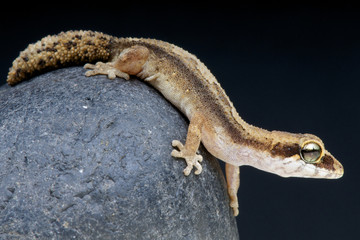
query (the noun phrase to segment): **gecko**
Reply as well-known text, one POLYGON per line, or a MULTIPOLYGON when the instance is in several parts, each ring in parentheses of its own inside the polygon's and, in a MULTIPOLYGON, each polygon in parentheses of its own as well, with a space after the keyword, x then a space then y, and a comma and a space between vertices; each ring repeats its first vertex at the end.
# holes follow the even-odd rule
POLYGON ((160 40, 140 38, 119 38, 99 32, 82 30, 62 32, 56 35, 50 35, 29 46, 14 60, 7 77, 7 83, 12 86, 43 72, 62 67, 84 64, 84 68, 89 69, 85 74, 86 76, 105 75, 110 79, 118 77, 129 80, 130 76, 134 76, 148 83, 156 89, 188 118, 189 122, 185 144, 178 140, 173 140, 171 144, 173 148, 171 156, 184 159, 186 163, 186 167, 183 172, 187 176, 194 170, 194 174, 199 175, 202 171, 201 163, 203 159, 198 150, 201 142, 210 154, 225 162, 225 172, 230 205, 234 216, 239 215, 237 194, 240 184, 240 166, 246 165, 284 177, 295 177, 336 179, 343 176, 344 170, 340 162, 329 152, 325 148, 324 144, 320 138, 311 134, 300 134, 281 131, 269 131, 249 124, 241 118, 227 95, 214 76, 208 69, 196 56, 177 46, 160 40))

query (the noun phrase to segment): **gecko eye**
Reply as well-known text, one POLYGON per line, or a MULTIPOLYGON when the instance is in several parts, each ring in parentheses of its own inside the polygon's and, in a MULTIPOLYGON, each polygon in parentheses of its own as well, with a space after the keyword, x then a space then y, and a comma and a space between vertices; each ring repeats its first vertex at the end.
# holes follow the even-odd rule
POLYGON ((322 149, 320 145, 314 142, 308 142, 304 144, 300 152, 301 157, 305 162, 310 163, 316 163, 320 161, 322 156, 322 149))

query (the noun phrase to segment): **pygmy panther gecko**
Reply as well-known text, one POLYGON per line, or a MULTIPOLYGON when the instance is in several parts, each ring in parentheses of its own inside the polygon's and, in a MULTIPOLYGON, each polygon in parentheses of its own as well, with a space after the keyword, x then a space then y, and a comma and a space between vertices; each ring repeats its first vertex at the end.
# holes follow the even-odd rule
POLYGON ((185 159, 187 166, 183 171, 187 177, 195 166, 194 174, 200 174, 202 170, 201 164, 202 156, 196 153, 201 142, 211 154, 225 162, 226 177, 230 202, 234 215, 238 215, 238 204, 237 193, 240 181, 239 176, 239 166, 247 165, 285 177, 326 178, 330 179, 342 177, 344 171, 342 166, 325 148, 320 138, 310 134, 298 134, 276 131, 269 131, 247 124, 238 114, 232 103, 216 79, 202 62, 192 54, 172 44, 158 40, 138 38, 118 38, 98 32, 88 31, 69 31, 51 36, 47 36, 34 44, 30 44, 14 61, 7 78, 8 84, 14 85, 36 74, 53 69, 73 65, 87 63, 84 67, 92 70, 86 71, 86 76, 101 74, 107 75, 111 79, 118 77, 129 79, 129 75, 134 75, 147 82, 158 90, 190 120, 185 146, 179 140, 173 140, 172 145, 175 149, 170 153, 173 157, 185 159), (98 61, 95 65, 89 64, 98 61))

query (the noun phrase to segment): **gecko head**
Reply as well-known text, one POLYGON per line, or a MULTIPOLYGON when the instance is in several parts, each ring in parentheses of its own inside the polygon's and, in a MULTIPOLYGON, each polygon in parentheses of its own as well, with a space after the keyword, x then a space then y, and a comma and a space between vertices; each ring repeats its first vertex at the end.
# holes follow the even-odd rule
MULTIPOLYGON (((326 150, 322 141, 317 137, 311 134, 289 134, 288 136, 284 135, 282 137, 283 139, 272 146, 271 153, 272 157, 277 158, 278 160, 273 173, 286 177, 295 177, 318 178, 336 179, 342 177, 344 173, 344 170, 340 162, 326 150), (287 138, 285 142, 285 138, 287 138)), ((275 132, 281 135, 286 133, 275 132)))

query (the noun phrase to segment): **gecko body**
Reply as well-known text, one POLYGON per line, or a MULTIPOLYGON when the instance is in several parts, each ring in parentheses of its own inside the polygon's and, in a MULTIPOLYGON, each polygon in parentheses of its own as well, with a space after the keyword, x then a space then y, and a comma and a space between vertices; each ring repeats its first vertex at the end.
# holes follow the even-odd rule
POLYGON ((176 139, 171 143, 175 149, 170 153, 173 157, 185 159, 187 166, 184 170, 184 175, 189 175, 195 166, 194 174, 200 174, 202 170, 201 163, 203 157, 196 153, 201 142, 212 155, 224 161, 230 202, 234 215, 238 215, 238 206, 237 193, 239 186, 240 165, 249 165, 285 177, 331 178, 340 178, 343 174, 343 167, 325 148, 321 139, 311 134, 298 134, 276 131, 269 131, 248 124, 240 117, 229 98, 216 79, 207 68, 197 57, 181 48, 169 43, 153 39, 131 38, 118 38, 97 32, 87 31, 70 31, 46 37, 34 44, 30 44, 13 63, 8 75, 8 84, 14 85, 38 73, 61 67, 87 63, 84 67, 91 70, 86 72, 86 76, 101 74, 107 75, 111 80, 118 76, 127 79, 132 75, 144 80, 157 89, 190 120, 186 141, 184 145, 176 139))

